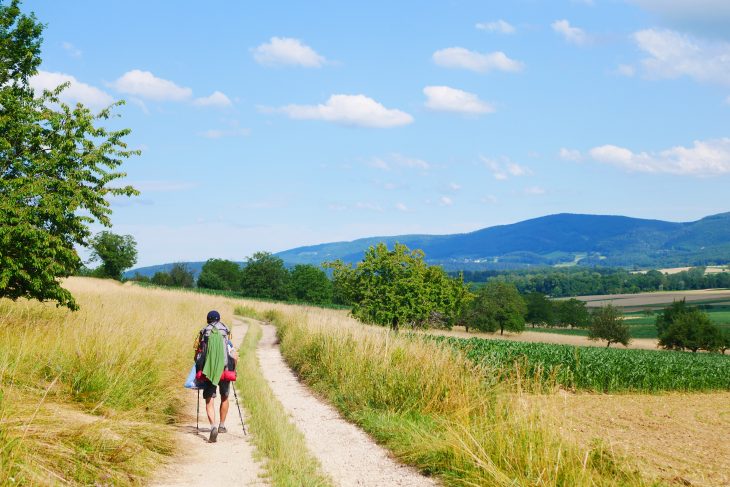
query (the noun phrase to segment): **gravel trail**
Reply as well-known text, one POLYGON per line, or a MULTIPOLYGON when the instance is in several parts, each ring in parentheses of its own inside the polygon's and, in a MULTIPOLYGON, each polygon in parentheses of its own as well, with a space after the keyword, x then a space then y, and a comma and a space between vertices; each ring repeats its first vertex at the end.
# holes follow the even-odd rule
MULTIPOLYGON (((184 420, 178 426, 176 440, 183 454, 161 470, 150 484, 157 487, 227 485, 225 486, 268 486, 268 482, 260 477, 262 467, 253 460, 254 447, 243 433, 234 397, 232 393, 229 400, 230 404, 226 425, 229 433, 219 434, 217 443, 207 443, 210 429, 205 411, 205 405, 201 391, 200 404, 200 432, 196 431, 196 404, 198 392, 190 390, 187 395, 184 420)), ((238 348, 246 332, 248 325, 232 327, 233 345, 238 348)), ((216 418, 218 418, 219 399, 216 397, 216 418)), ((245 411, 243 411, 244 422, 246 417, 245 411)))
POLYGON ((377 444, 359 428, 343 419, 336 410, 313 395, 297 378, 285 362, 276 343, 276 332, 274 326, 262 323, 263 334, 257 349, 257 353, 262 373, 268 382, 274 394, 290 415, 297 428, 304 434, 308 448, 321 463, 324 472, 330 476, 338 486, 371 486, 375 487, 392 486, 433 486, 440 485, 434 480, 422 475, 413 468, 400 464, 390 456, 387 450, 377 444))

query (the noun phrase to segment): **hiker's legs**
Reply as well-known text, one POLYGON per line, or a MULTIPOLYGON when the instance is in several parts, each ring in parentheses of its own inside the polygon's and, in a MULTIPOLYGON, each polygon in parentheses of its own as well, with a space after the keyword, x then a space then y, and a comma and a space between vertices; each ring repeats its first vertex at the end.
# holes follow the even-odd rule
POLYGON ((220 424, 224 426, 229 406, 229 401, 228 401, 230 389, 230 381, 222 381, 219 385, 220 393, 221 397, 220 414, 220 424))
POLYGON ((207 381, 204 387, 203 396, 205 400, 206 413, 210 424, 212 427, 215 423, 215 416, 214 399, 216 395, 216 386, 207 381))

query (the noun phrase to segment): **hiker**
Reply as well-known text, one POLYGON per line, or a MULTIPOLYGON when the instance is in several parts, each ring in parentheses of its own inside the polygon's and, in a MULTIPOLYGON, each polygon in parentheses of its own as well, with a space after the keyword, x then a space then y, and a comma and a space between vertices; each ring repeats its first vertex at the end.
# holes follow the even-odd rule
POLYGON ((209 442, 216 442, 218 434, 227 432, 225 422, 229 407, 230 380, 235 380, 235 369, 237 361, 237 355, 232 345, 230 331, 227 326, 220 321, 220 315, 217 311, 213 310, 207 314, 207 324, 199 333, 195 346, 196 378, 203 381, 203 394, 207 415, 211 428, 209 442), (215 409, 213 400, 216 396, 216 389, 220 394, 221 401, 220 408, 220 422, 218 426, 215 425, 215 409))

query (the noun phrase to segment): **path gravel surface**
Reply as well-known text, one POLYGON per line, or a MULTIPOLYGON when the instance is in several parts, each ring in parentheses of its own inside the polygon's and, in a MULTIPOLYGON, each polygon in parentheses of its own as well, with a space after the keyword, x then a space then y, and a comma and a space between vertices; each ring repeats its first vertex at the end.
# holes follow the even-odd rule
POLYGON ((338 486, 431 486, 440 485, 434 480, 422 475, 413 468, 400 464, 390 456, 388 451, 374 442, 371 438, 356 426, 343 419, 335 409, 312 394, 297 378, 284 361, 277 344, 275 328, 271 325, 262 323, 263 335, 258 347, 257 353, 262 372, 276 397, 291 416, 293 422, 304 435, 309 449, 320 460, 324 472, 330 476, 338 486))
MULTIPOLYGON (((205 412, 205 407, 201 391, 200 404, 200 431, 196 431, 196 403, 198 396, 197 392, 192 390, 187 393, 188 399, 185 406, 184 419, 177 427, 176 440, 182 454, 158 473, 150 484, 157 487, 190 486, 261 486, 268 485, 268 481, 259 477, 263 468, 253 460, 253 446, 243 432, 236 407, 234 395, 230 395, 230 406, 226 423, 228 433, 218 435, 217 443, 208 443, 210 429, 205 412)), ((248 325, 232 327, 234 346, 238 348, 246 332, 248 325)), ((216 416, 219 410, 219 399, 216 398, 216 416)), ((245 421, 246 415, 244 410, 243 415, 245 421)))

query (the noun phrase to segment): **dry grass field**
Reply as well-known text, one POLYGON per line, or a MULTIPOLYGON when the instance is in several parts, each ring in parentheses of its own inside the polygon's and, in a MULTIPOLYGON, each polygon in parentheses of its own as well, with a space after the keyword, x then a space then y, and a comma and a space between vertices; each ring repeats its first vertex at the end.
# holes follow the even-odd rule
POLYGON ((675 300, 680 300, 684 299, 689 303, 695 303, 705 301, 710 301, 717 302, 725 300, 730 301, 730 290, 726 289, 710 289, 706 290, 672 291, 655 292, 632 294, 622 294, 579 296, 575 298, 585 302, 588 307, 598 307, 610 304, 621 308, 625 311, 631 311, 643 309, 650 307, 660 308, 672 303, 675 300))

